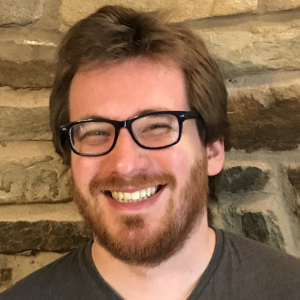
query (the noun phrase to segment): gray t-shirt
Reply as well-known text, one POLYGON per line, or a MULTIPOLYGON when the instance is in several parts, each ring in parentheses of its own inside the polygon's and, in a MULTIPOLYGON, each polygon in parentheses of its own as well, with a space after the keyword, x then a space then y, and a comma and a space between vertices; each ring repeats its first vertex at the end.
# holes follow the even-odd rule
MULTIPOLYGON (((243 300, 247 299, 262 300, 280 300, 284 299, 291 300, 300 300, 300 260, 270 248, 260 243, 216 229, 217 242, 213 256, 208 266, 188 300, 243 300)), ((122 298, 112 287, 108 285, 98 272, 92 260, 91 249, 92 241, 88 244, 48 265, 28 276, 0 295, 0 300, 97 300, 101 299, 122 300, 122 298)))

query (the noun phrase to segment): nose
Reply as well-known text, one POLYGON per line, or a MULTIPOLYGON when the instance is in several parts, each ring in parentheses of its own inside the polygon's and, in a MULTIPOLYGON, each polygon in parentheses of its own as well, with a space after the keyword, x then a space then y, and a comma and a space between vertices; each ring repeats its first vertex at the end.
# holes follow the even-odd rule
POLYGON ((111 152, 106 155, 108 165, 106 166, 112 171, 109 173, 114 173, 120 175, 124 177, 131 177, 139 174, 147 170, 151 165, 151 161, 149 153, 150 150, 144 149, 137 145, 130 134, 127 128, 122 128, 119 133, 118 139, 114 148, 111 152))

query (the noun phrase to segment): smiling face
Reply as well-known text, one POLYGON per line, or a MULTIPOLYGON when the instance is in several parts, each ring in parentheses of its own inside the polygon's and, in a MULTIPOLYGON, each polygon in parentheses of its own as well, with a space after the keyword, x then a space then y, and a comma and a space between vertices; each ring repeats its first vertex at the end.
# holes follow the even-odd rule
MULTIPOLYGON (((161 262, 180 250, 201 219, 205 214, 207 195, 207 171, 212 175, 216 172, 207 156, 207 150, 201 143, 196 126, 195 120, 186 120, 183 124, 182 136, 179 143, 171 147, 158 150, 143 149, 135 143, 127 129, 122 128, 114 149, 108 154, 97 157, 84 157, 71 153, 71 174, 74 190, 74 200, 94 233, 96 242, 117 258, 129 263, 154 265, 161 262)), ((82 120, 94 116, 120 121, 134 117, 145 111, 159 111, 166 110, 185 111, 189 110, 186 98, 183 74, 171 64, 164 64, 140 58, 136 58, 113 66, 103 68, 99 67, 80 70, 73 79, 70 91, 70 121, 82 120)))

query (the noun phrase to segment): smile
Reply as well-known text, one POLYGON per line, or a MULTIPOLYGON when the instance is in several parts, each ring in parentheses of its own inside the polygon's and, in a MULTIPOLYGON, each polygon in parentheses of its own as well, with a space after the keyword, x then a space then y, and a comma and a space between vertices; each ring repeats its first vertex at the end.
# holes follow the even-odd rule
POLYGON ((112 191, 110 192, 113 199, 117 201, 122 203, 133 202, 137 202, 145 200, 157 193, 160 188, 160 186, 152 186, 154 187, 150 187, 136 191, 132 193, 120 192, 116 191, 112 191))

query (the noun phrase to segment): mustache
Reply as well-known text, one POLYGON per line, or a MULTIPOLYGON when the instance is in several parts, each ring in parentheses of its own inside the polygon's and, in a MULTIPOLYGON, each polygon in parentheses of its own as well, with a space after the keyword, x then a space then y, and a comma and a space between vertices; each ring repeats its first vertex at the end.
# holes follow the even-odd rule
POLYGON ((95 197, 100 193, 108 190, 110 191, 119 190, 125 188, 129 186, 140 187, 162 185, 168 185, 172 189, 174 189, 176 185, 176 180, 175 176, 167 172, 162 173, 154 175, 144 174, 134 176, 128 179, 121 176, 115 175, 104 178, 95 177, 89 184, 89 188, 92 196, 95 197))

